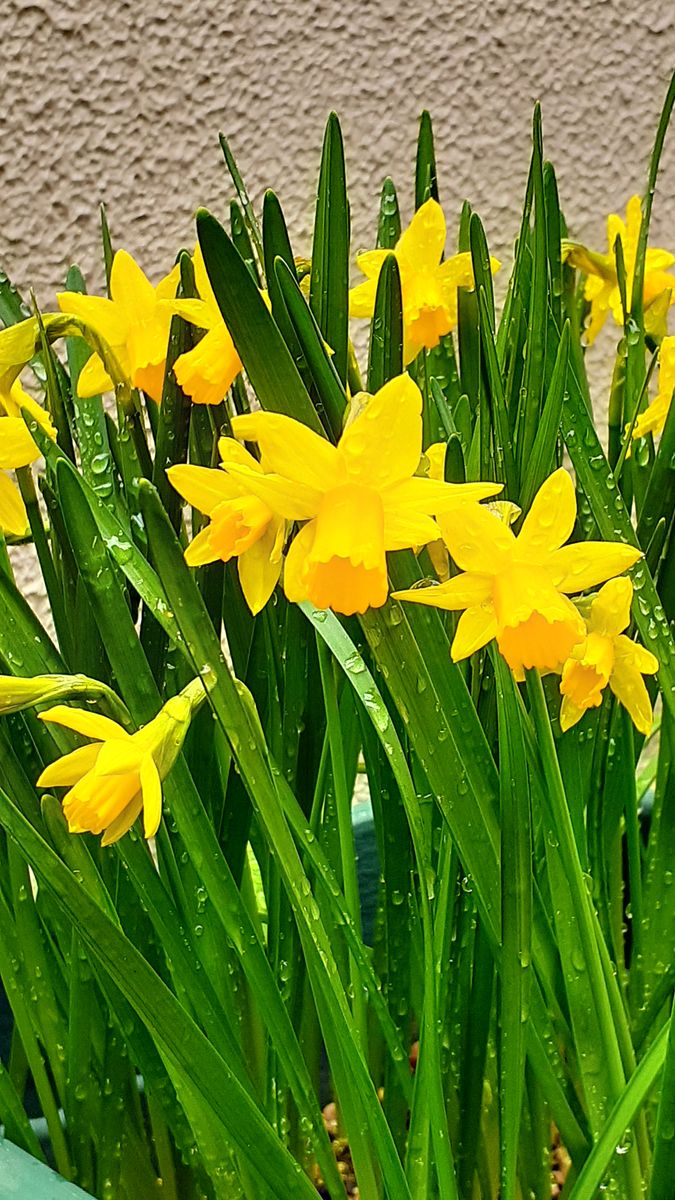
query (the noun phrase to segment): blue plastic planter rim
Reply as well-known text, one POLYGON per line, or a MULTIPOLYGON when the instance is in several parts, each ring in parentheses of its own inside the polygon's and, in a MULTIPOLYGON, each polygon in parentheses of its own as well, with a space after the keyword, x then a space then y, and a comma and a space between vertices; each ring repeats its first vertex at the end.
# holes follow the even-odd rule
POLYGON ((88 1200, 89 1194, 64 1179, 42 1163, 0 1136, 0 1200, 26 1200, 27 1196, 34 1200, 88 1200))

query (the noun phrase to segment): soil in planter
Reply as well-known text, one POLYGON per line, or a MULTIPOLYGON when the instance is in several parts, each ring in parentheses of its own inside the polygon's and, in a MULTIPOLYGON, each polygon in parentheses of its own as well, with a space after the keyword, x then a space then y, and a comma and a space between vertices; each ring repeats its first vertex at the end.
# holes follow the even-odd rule
MULTIPOLYGON (((346 1195, 358 1200, 359 1193, 347 1141, 339 1135, 335 1104, 330 1102, 323 1110, 324 1122, 331 1141, 339 1172, 344 1182, 346 1195)), ((557 1200, 562 1195, 562 1191, 569 1167, 570 1161, 565 1148, 561 1145, 557 1130, 553 1130, 551 1153, 551 1200, 557 1200)), ((324 1188, 318 1171, 314 1181, 320 1197, 329 1200, 328 1193, 324 1188)))

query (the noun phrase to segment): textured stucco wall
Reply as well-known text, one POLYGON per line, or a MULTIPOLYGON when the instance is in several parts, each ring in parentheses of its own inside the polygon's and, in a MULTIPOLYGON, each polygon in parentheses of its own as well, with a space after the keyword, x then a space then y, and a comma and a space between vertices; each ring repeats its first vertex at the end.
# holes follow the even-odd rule
MULTIPOLYGON (((340 0, 4 0, 0 6, 0 41, 5 89, 0 147, 0 263, 24 290, 33 285, 43 306, 48 307, 70 261, 79 261, 95 290, 101 280, 97 205, 105 199, 116 244, 128 247, 152 276, 165 272, 178 246, 192 244, 192 213, 199 203, 223 213, 230 192, 216 137, 220 128, 228 134, 254 199, 269 185, 280 192, 297 253, 306 253, 323 126, 331 106, 341 114, 346 138, 355 248, 372 245, 380 180, 390 172, 397 182, 405 217, 410 213, 415 139, 419 110, 426 105, 434 117, 442 199, 451 227, 466 196, 482 214, 493 251, 508 262, 527 169, 533 100, 542 100, 547 155, 555 162, 570 230, 594 244, 604 243, 604 215, 642 186, 655 125, 675 56, 675 6, 671 0, 492 0, 340 0)), ((656 239, 675 243, 675 137, 667 147, 653 227, 656 239)))
MULTIPOLYGON (((178 245, 192 240, 191 214, 200 202, 221 210, 229 191, 216 136, 221 127, 230 137, 254 197, 268 185, 278 189, 300 252, 305 251, 324 120, 330 107, 338 109, 345 128, 356 246, 372 242, 378 187, 386 172, 395 176, 408 212, 418 112, 427 105, 435 118, 442 198, 450 219, 467 196, 482 213, 494 251, 507 255, 513 239, 528 159, 531 110, 536 97, 543 102, 547 154, 557 166, 570 226, 593 241, 604 236, 603 215, 643 183, 645 163, 668 76, 675 65, 675 6, 671 0, 554 0, 416 0, 150 0, 4 0, 0 7, 0 36, 6 88, 1 143, 0 261, 22 285, 33 284, 46 304, 72 257, 98 280, 97 204, 105 199, 115 237, 155 273, 166 268, 178 245)), ((675 225, 675 154, 666 152, 667 185, 654 213, 656 234, 675 225)))

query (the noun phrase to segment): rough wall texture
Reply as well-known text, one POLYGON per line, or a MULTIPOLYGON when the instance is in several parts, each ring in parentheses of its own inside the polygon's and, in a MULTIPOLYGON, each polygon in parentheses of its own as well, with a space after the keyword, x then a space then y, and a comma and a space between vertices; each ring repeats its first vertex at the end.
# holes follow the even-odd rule
MULTIPOLYGON (((0 7, 0 34, 7 84, 1 144, 0 259, 21 285, 33 284, 46 304, 73 257, 100 281, 96 208, 105 199, 116 240, 137 255, 150 272, 164 271, 178 244, 192 242, 191 214, 200 202, 221 210, 229 190, 216 138, 220 128, 229 134, 254 197, 269 185, 279 190, 300 253, 306 249, 322 132, 328 108, 337 108, 345 127, 356 245, 371 243, 379 184, 388 172, 398 181, 407 211, 418 113, 426 105, 435 118, 442 197, 450 218, 467 196, 483 216, 494 252, 507 255, 513 239, 528 160, 531 111, 535 98, 543 102, 547 154, 558 167, 562 197, 572 229, 594 241, 604 237, 603 215, 643 183, 646 159, 668 76, 675 63, 675 10, 668 0, 493 0, 340 0, 5 0, 0 7)), ((673 171, 655 214, 656 233, 675 222, 673 171)))
MULTIPOLYGON (((199 203, 222 213, 230 192, 217 141, 219 128, 228 133, 254 199, 269 185, 280 193, 297 253, 306 253, 324 118, 332 106, 342 117, 346 139, 355 247, 372 245, 380 180, 390 172, 399 185, 404 216, 409 214, 418 111, 426 105, 434 115, 442 200, 450 223, 466 196, 483 216, 492 250, 508 262, 527 169, 532 104, 542 100, 547 154, 556 164, 563 204, 572 233, 594 244, 604 243, 604 216, 643 185, 651 141, 675 55, 675 10, 669 0, 457 0, 214 0, 2 0, 0 30, 6 88, 0 154, 0 263, 24 290, 33 285, 43 306, 48 307, 70 261, 79 261, 95 290, 101 279, 97 205, 105 199, 116 244, 126 246, 153 276, 165 272, 178 246, 193 242, 192 213, 199 203)), ((663 158, 663 183, 654 214, 654 235, 668 244, 675 242, 675 137, 663 158)))

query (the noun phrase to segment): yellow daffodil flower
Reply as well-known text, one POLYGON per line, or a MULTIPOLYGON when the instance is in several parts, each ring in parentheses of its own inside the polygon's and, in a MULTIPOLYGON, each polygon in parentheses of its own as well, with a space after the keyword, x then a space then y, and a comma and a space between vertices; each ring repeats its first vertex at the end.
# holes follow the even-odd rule
POLYGON ((663 431, 675 388, 675 336, 664 337, 659 349, 659 381, 658 394, 645 411, 638 416, 632 434, 633 439, 645 436, 650 433, 656 436, 663 431))
MULTIPOLYGON (((58 293, 57 299, 62 312, 76 317, 96 332, 112 349, 122 370, 133 386, 142 389, 158 404, 161 399, 170 324, 173 311, 170 301, 174 299, 180 273, 178 264, 155 288, 128 252, 119 249, 114 256, 110 281, 110 299, 70 292, 58 293)), ((94 353, 88 360, 79 377, 78 394, 85 398, 113 389, 113 384, 100 357, 94 353)))
POLYGON ((454 485, 416 476, 422 448, 422 398, 419 388, 407 374, 392 380, 373 396, 355 396, 349 419, 337 447, 292 418, 280 414, 257 412, 233 418, 233 431, 241 440, 258 442, 267 473, 262 474, 242 465, 229 464, 228 473, 281 517, 291 521, 306 521, 288 550, 284 575, 284 590, 291 601, 310 600, 315 606, 349 614, 384 605, 388 591, 386 551, 425 544, 439 537, 439 527, 429 514, 445 511, 464 500, 479 500, 500 490, 497 485, 486 483, 454 485))
POLYGON ((17 537, 23 537, 28 530, 28 520, 26 510, 19 491, 6 472, 30 465, 40 456, 40 452, 31 435, 21 415, 21 410, 25 409, 41 426, 50 437, 55 438, 56 432, 47 413, 22 387, 17 379, 6 392, 0 391, 0 528, 4 533, 17 537))
MULTIPOLYGON (((614 248, 617 235, 621 238, 625 266, 627 299, 631 300, 639 235, 642 218, 640 197, 634 194, 627 203, 625 222, 618 214, 609 214, 607 221, 608 253, 596 254, 580 244, 569 242, 563 244, 563 258, 587 276, 583 295, 591 304, 590 316, 585 333, 587 342, 591 344, 604 324, 610 310, 617 324, 624 326, 624 317, 618 283, 614 248)), ((666 292, 670 292, 669 304, 675 301, 675 277, 667 271, 675 262, 675 256, 664 249, 647 248, 645 264, 643 300, 645 312, 645 323, 649 329, 651 309, 656 314, 655 304, 666 292)), ((664 316, 658 307, 658 325, 663 324, 664 316)))
MULTIPOLYGON (((189 465, 176 465, 167 471, 171 484, 189 504, 211 518, 210 523, 198 533, 186 550, 185 557, 189 565, 196 566, 219 560, 226 562, 237 556, 238 574, 244 596, 253 614, 257 614, 268 601, 280 576, 286 532, 286 521, 275 514, 267 504, 223 470, 189 465)), ((262 474, 263 469, 260 463, 232 438, 220 438, 219 447, 223 467, 239 465, 256 474, 262 474)))
POLYGON ((652 718, 651 702, 642 675, 655 673, 658 669, 658 661, 653 654, 623 634, 629 624, 633 587, 629 577, 611 579, 603 586, 591 603, 589 617, 586 623, 586 637, 575 647, 563 667, 560 689, 562 697, 560 720, 562 730, 566 731, 578 722, 586 710, 601 705, 604 688, 608 686, 630 715, 638 730, 647 736, 651 730, 652 718))
MULTIPOLYGON (((435 199, 428 199, 417 211, 393 250, 377 249, 357 255, 357 265, 368 278, 350 291, 350 315, 357 317, 369 317, 373 315, 378 278, 385 259, 392 252, 397 259, 401 281, 404 333, 404 366, 412 361, 423 348, 430 349, 438 345, 440 338, 451 331, 457 324, 457 287, 474 288, 471 254, 462 252, 442 262, 446 238, 446 223, 441 207, 435 199)), ((493 274, 499 269, 499 262, 492 257, 490 263, 493 274)))
POLYGON ((205 696, 203 680, 193 680, 180 694, 169 699, 154 719, 132 735, 113 720, 90 711, 58 705, 40 714, 41 720, 63 726, 92 739, 94 744, 84 746, 64 756, 45 768, 36 783, 40 788, 69 787, 63 802, 63 810, 71 833, 103 833, 102 845, 112 844, 128 831, 143 809, 144 837, 149 838, 156 834, 161 818, 162 784, 178 757, 193 713, 205 696))
POLYGON ((519 679, 528 667, 547 671, 559 669, 586 632, 584 622, 567 594, 581 592, 632 566, 641 555, 633 546, 590 541, 565 546, 576 520, 576 496, 571 477, 561 468, 541 485, 517 537, 501 517, 480 506, 472 506, 438 520, 451 555, 463 573, 435 587, 410 589, 396 594, 397 598, 455 611, 463 610, 452 646, 452 660, 461 661, 496 637, 500 652, 519 679))
POLYGON ((223 400, 236 377, 242 369, 242 364, 221 313, 206 269, 201 249, 198 243, 193 258, 196 286, 200 299, 177 299, 173 305, 173 310, 189 322, 206 331, 205 335, 193 349, 180 356, 176 361, 173 368, 176 379, 183 392, 191 398, 194 403, 207 404, 218 404, 223 400))

